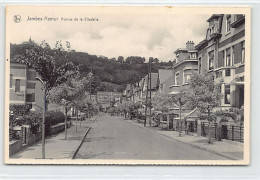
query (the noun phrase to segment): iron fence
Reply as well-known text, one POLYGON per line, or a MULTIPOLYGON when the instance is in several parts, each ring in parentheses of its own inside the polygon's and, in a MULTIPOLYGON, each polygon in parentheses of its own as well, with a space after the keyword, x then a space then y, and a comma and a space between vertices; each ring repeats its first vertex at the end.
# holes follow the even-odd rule
MULTIPOLYGON (((225 125, 220 125, 219 127, 217 123, 211 123, 211 137, 212 137, 219 140, 222 139, 226 139, 234 141, 244 142, 244 128, 243 126, 225 125)), ((209 124, 208 122, 205 122, 201 123, 201 135, 204 136, 208 136, 209 128, 209 124)))

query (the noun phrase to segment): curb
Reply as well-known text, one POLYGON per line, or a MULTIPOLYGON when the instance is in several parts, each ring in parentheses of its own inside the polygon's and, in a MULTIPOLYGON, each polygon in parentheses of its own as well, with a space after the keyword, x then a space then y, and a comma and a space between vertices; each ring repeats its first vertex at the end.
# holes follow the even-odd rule
MULTIPOLYGON (((88 127, 88 128, 84 136, 81 141, 81 142, 76 150, 73 155, 72 159, 75 159, 76 156, 84 141, 84 140, 86 137, 91 128, 92 127, 88 127)), ((94 119, 94 123, 96 120, 97 116, 98 117, 97 115, 94 119)))
POLYGON ((225 154, 212 150, 202 147, 198 145, 183 141, 180 140, 176 138, 163 134, 159 133, 160 132, 155 131, 156 133, 164 136, 175 140, 184 144, 191 145, 189 146, 195 147, 202 150, 212 153, 216 154, 223 157, 227 158, 231 160, 241 160, 241 159, 229 156, 225 154))
POLYGON ((84 140, 86 137, 91 128, 89 127, 86 132, 79 145, 73 155, 72 159, 75 159, 76 156, 84 141, 84 140))
POLYGON ((241 160, 243 159, 232 157, 230 156, 216 151, 205 148, 198 145, 183 141, 182 141, 179 139, 175 138, 171 136, 166 135, 158 132, 152 129, 146 128, 148 127, 140 126, 139 126, 131 122, 127 121, 129 123, 137 126, 141 128, 145 128, 146 129, 151 130, 156 133, 163 136, 170 138, 182 143, 189 145, 193 147, 195 147, 202 150, 216 154, 223 157, 227 158, 231 160, 241 160))

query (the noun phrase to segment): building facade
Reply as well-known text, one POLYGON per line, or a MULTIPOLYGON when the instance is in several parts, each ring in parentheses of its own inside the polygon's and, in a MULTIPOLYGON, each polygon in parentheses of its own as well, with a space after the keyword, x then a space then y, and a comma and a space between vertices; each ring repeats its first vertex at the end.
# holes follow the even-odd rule
POLYGON ((43 109, 44 105, 44 95, 42 83, 37 80, 36 81, 36 77, 40 77, 39 75, 34 68, 31 68, 23 64, 15 62, 11 62, 10 65, 10 86, 9 84, 10 92, 9 90, 10 94, 9 101, 10 99, 10 105, 29 105, 32 110, 39 110, 43 109))
POLYGON ((241 108, 244 104, 244 76, 245 54, 245 16, 241 14, 213 14, 207 21, 209 24, 209 28, 207 29, 206 38, 197 45, 196 48, 198 51, 198 69, 199 73, 207 72, 213 74, 216 83, 221 83, 221 90, 223 97, 221 103, 221 108, 236 107, 241 108))
POLYGON ((192 73, 195 71, 197 72, 198 68, 198 64, 197 51, 194 46, 194 45, 193 41, 188 41, 186 44, 186 48, 181 48, 177 49, 174 53, 176 56, 176 58, 173 63, 173 84, 170 86, 172 95, 173 94, 179 92, 181 88, 186 88, 188 87, 190 78, 192 73))

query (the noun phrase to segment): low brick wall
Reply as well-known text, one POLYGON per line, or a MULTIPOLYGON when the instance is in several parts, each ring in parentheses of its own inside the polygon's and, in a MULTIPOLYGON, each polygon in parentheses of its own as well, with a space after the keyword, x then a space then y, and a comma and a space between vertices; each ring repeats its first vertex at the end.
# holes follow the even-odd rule
MULTIPOLYGON (((32 145, 36 143, 41 140, 42 136, 41 132, 37 134, 30 134, 28 130, 28 132, 26 136, 27 137, 25 141, 27 142, 23 144, 23 140, 21 136, 20 139, 19 139, 15 141, 9 142, 9 156, 10 156, 32 145)), ((51 127, 51 134, 56 134, 65 130, 65 123, 59 123, 59 124, 52 126, 51 127)), ((72 123, 73 122, 69 121, 68 120, 67 125, 68 128, 71 127, 72 123)))
POLYGON ((9 156, 10 156, 22 150, 22 139, 20 139, 15 141, 9 142, 9 156))
POLYGON ((23 144, 23 142, 22 138, 19 139, 10 143, 9 144, 9 156, 10 156, 30 146, 34 144, 40 140, 41 140, 41 133, 37 133, 39 134, 32 134, 28 135, 28 138, 26 140, 26 144, 23 144))

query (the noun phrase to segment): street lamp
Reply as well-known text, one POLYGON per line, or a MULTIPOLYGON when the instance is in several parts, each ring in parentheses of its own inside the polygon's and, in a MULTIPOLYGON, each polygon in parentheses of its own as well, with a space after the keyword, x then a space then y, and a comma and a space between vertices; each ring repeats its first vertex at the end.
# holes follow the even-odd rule
POLYGON ((35 79, 41 82, 43 86, 44 90, 44 97, 43 95, 44 103, 43 111, 42 122, 42 159, 45 159, 45 121, 46 105, 46 84, 41 78, 37 77, 35 79))
MULTIPOLYGON (((91 67, 91 72, 89 72, 88 76, 90 80, 90 90, 89 88, 90 101, 92 101, 91 94, 92 84, 93 72, 92 74, 92 69, 91 67)), ((90 119, 90 109, 88 112, 88 116, 90 119)))

